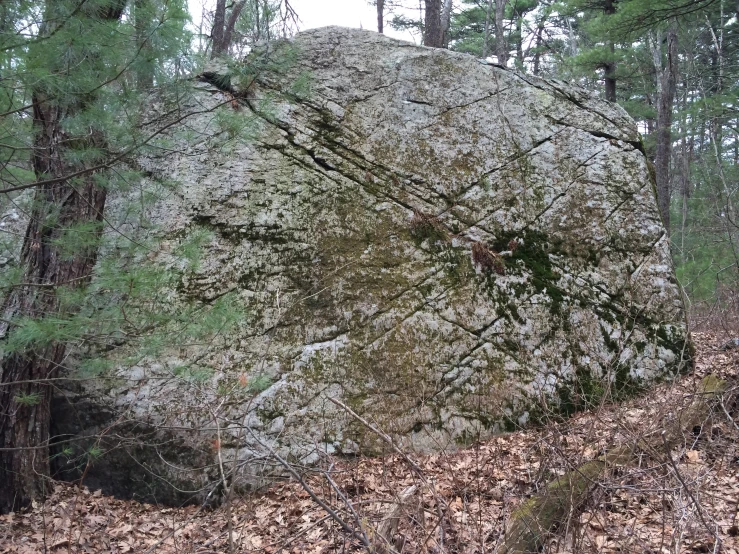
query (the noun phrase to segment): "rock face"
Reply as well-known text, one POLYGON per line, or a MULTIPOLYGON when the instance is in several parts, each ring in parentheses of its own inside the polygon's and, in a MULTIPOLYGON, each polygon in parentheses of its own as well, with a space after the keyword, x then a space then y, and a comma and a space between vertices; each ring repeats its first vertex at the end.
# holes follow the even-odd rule
MULTIPOLYGON (((682 299, 670 259, 668 240, 657 210, 653 183, 634 123, 622 109, 561 82, 537 78, 485 63, 466 55, 414 46, 366 31, 324 27, 271 47, 276 55, 290 52, 295 61, 286 69, 260 71, 245 84, 234 85, 243 113, 257 121, 253 140, 214 150, 212 141, 141 163, 156 175, 166 175, 183 184, 181 196, 165 201, 159 216, 175 238, 203 228, 213 232, 197 274, 182 284, 180 294, 208 301, 228 293, 252 314, 252 326, 209 360, 217 370, 210 384, 231 383, 239 377, 263 383, 244 400, 227 404, 219 445, 225 458, 258 458, 271 448, 295 461, 314 462, 318 451, 348 454, 377 452, 381 447, 376 438, 327 399, 336 397, 396 437, 409 449, 439 449, 585 407, 609 393, 613 399, 685 368, 689 349, 682 299)), ((157 470, 169 477, 185 465, 184 447, 214 460, 213 397, 163 377, 179 359, 174 355, 126 371, 126 385, 95 393, 100 399, 154 422, 165 420, 204 430, 180 435, 177 462, 157 470), (189 415, 167 420, 167 414, 185 412, 189 415)), ((198 470, 179 481, 206 484, 218 471, 198 458, 198 470)), ((228 95, 211 88, 194 95, 205 107, 224 102, 228 95)), ((196 134, 213 126, 213 112, 187 121, 196 134)), ((106 472, 104 460, 88 473, 106 472)))

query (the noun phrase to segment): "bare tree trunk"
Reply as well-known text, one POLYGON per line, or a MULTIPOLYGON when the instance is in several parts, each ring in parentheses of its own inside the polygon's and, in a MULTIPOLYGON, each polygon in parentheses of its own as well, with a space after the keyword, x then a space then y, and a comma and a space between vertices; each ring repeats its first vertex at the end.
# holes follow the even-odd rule
POLYGON ((149 34, 149 28, 151 21, 151 0, 134 0, 134 24, 136 36, 136 44, 138 48, 138 55, 140 59, 138 63, 138 68, 136 72, 136 85, 139 90, 147 90, 153 87, 154 81, 154 69, 151 54, 152 49, 149 34))
MULTIPOLYGON (((214 58, 226 53, 231 46, 235 26, 248 0, 241 0, 233 4, 228 19, 226 19, 226 5, 225 0, 217 0, 212 32, 213 47, 212 48, 211 57, 214 58)), ((257 3, 256 8, 258 14, 259 7, 257 3)))
POLYGON ((214 16, 213 25, 211 34, 212 42, 211 58, 215 58, 221 55, 226 49, 224 43, 225 20, 226 8, 226 0, 216 0, 216 8, 214 16))
POLYGON ((376 0, 377 16, 377 23, 378 33, 383 34, 384 32, 384 0, 376 0))
MULTIPOLYGON (((611 102, 616 102, 616 78, 615 76, 616 66, 615 62, 610 62, 605 65, 605 99, 611 102)), ((615 53, 615 49, 613 44, 609 44, 610 53, 615 53)))
MULTIPOLYGON (((64 181, 40 188, 36 191, 32 216, 27 230, 21 255, 21 263, 26 267, 22 287, 14 288, 3 305, 4 320, 14 317, 41 318, 59 316, 58 287, 79 288, 87 286, 97 255, 97 243, 102 225, 92 226, 88 244, 96 245, 77 249, 72 257, 57 245, 66 229, 82 224, 101 223, 106 197, 106 190, 97 185, 93 174, 81 181, 73 183, 64 181)), ((3 359, 0 393, 0 447, 15 449, 0 452, 0 512, 15 511, 45 497, 45 477, 49 475, 49 449, 50 407, 53 379, 59 375, 65 359, 66 344, 55 342, 38 351, 11 354, 3 359)), ((35 97, 34 113, 37 135, 35 146, 34 167, 37 177, 47 179, 67 175, 76 169, 65 163, 59 145, 63 143, 60 122, 65 115, 58 106, 35 97)), ((6 338, 12 327, 1 334, 6 338)))
POLYGON ((569 18, 566 18, 568 42, 568 49, 570 56, 576 56, 578 53, 578 48, 577 37, 570 21, 569 18))
POLYGON ((533 73, 535 76, 539 76, 541 71, 540 67, 541 53, 542 36, 544 28, 544 20, 542 19, 539 23, 537 27, 536 37, 535 42, 535 50, 533 66, 533 73))
POLYGON ((685 232, 687 219, 688 205, 688 200, 690 192, 689 185, 689 174, 690 164, 688 156, 687 140, 686 136, 687 130, 683 124, 683 131, 681 139, 680 172, 681 192, 682 199, 680 237, 681 237, 680 252, 680 256, 684 255, 685 243, 685 232))
POLYGON ((453 0, 444 0, 444 3, 441 15, 442 37, 442 43, 445 48, 447 48, 450 39, 449 34, 451 22, 451 15, 453 0))
POLYGON ((681 135, 681 151, 680 170, 682 202, 681 227, 681 236, 680 255, 683 256, 685 251, 685 235, 688 212, 688 200, 691 194, 690 177, 690 172, 692 160, 694 137, 689 128, 687 115, 689 90, 687 81, 684 79, 683 86, 682 102, 681 135), (690 138, 688 142, 688 134, 690 134, 690 138))
POLYGON ((487 58, 489 54, 490 23, 491 14, 493 10, 492 5, 494 0, 488 0, 486 7, 486 14, 484 31, 483 44, 482 55, 483 59, 487 58))
POLYGON ((508 47, 507 40, 504 33, 504 20, 506 0, 495 0, 495 50, 498 63, 502 65, 507 65, 508 57, 508 47))
POLYGON ((516 34, 517 38, 516 47, 516 58, 520 68, 524 67, 523 36, 522 31, 523 20, 523 16, 519 16, 516 20, 516 34))
MULTIPOLYGON (((38 181, 59 180, 37 187, 21 254, 21 262, 24 269, 23 284, 12 289, 3 302, 0 324, 0 344, 12 337, 15 325, 22 325, 22 318, 40 319, 67 315, 75 309, 66 302, 63 309, 58 291, 86 287, 97 257, 97 243, 101 233, 106 190, 98 184, 97 175, 89 174, 72 180, 63 178, 84 168, 83 163, 69 160, 69 144, 101 150, 106 146, 101 131, 92 129, 82 137, 70 137, 62 128, 63 121, 83 108, 79 99, 49 97, 38 91, 33 96, 34 137, 33 152, 33 168, 38 181), (87 233, 85 240, 71 251, 63 245, 65 234, 74 227, 78 233, 87 233)), ((13 349, 0 360, 0 487, 0 513, 17 510, 45 497, 46 478, 49 474, 49 447, 50 407, 53 379, 60 374, 66 355, 66 343, 54 342, 24 350, 13 349)), ((126 2, 119 2, 103 12, 104 19, 119 20, 126 2)), ((51 25, 43 23, 41 35, 53 32, 51 25)))
POLYGON ((669 235, 670 223, 669 205, 670 201, 670 162, 672 146, 671 133, 673 106, 676 89, 677 71, 677 30, 676 23, 672 22, 667 34, 667 59, 660 78, 660 94, 658 107, 657 130, 657 141, 655 159, 656 182, 658 206, 666 229, 669 235))
POLYGON ((424 32, 423 43, 425 46, 439 48, 443 47, 443 32, 441 22, 441 0, 425 0, 424 32))
MULTIPOLYGON (((223 35, 223 52, 226 52, 231 45, 233 38, 233 31, 247 0, 241 0, 233 5, 232 9, 225 27, 223 35)), ((256 6, 258 12, 260 6, 256 6)))
MULTIPOLYGON (((616 102, 616 63, 611 58, 604 66, 605 94, 606 101, 616 102)), ((615 5, 613 0, 606 0, 604 7, 604 11, 607 16, 615 14, 615 5)), ((610 40, 608 43, 608 48, 612 58, 615 57, 615 46, 610 40)))

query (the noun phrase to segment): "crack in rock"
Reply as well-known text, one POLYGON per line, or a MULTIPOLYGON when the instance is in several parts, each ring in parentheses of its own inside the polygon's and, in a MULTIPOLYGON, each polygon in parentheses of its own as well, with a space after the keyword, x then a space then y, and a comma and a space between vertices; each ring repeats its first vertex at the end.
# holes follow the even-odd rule
MULTIPOLYGON (((171 303, 212 302, 216 296, 251 314, 248 322, 212 339, 119 369, 121 382, 109 390, 86 389, 73 398, 90 406, 91 424, 83 429, 70 424, 70 406, 58 402, 60 433, 92 436, 125 412, 146 422, 159 449, 141 448, 138 463, 184 490, 203 490, 219 479, 212 446, 214 416, 222 423, 223 455, 244 467, 236 485, 258 484, 271 473, 263 443, 282 455, 306 463, 317 460, 317 450, 347 454, 380 452, 378 441, 326 399, 336 396, 389 433, 403 446, 426 451, 504 430, 521 421, 535 422, 547 409, 566 413, 600 403, 597 391, 616 391, 622 397, 691 367, 684 309, 636 127, 623 110, 564 84, 485 65, 471 56, 405 44, 367 31, 329 28, 308 31, 270 46, 269 56, 286 59, 278 72, 263 64, 267 52, 255 51, 245 63, 263 62, 245 92, 229 80, 228 91, 254 120, 256 139, 242 142, 222 130, 215 115, 205 113, 168 132, 171 154, 140 160, 150 175, 182 183, 179 193, 165 196, 150 214, 171 246, 204 229, 211 232, 198 269, 180 289, 166 292, 171 303), (172 368, 192 362, 215 369, 206 382, 172 378, 172 368), (298 92, 294 85, 307 75, 311 92, 298 92), (481 250, 500 262, 485 265, 481 250)), ((191 102, 215 108, 226 93, 194 90, 191 102)), ((161 481, 142 477, 137 495, 159 494, 161 481)), ((90 476, 105 474, 107 464, 133 464, 113 455, 90 468, 90 476)), ((111 224, 126 220, 123 199, 112 200, 111 224)), ((213 73, 207 81, 221 87, 225 81, 213 73)))

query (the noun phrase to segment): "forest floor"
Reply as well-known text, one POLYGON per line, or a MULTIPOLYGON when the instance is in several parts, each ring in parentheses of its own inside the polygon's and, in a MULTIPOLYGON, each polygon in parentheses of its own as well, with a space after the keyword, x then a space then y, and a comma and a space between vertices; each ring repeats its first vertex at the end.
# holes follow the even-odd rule
MULTIPOLYGON (((229 506, 211 510, 190 506, 172 508, 119 500, 74 485, 58 483, 49 499, 29 512, 0 516, 0 553, 68 552, 121 553, 180 553, 203 554, 227 552, 310 553, 362 551, 361 536, 375 541, 379 531, 389 537, 398 553, 494 553, 503 539, 506 520, 513 509, 556 477, 603 453, 607 448, 656 431, 694 398, 701 379, 708 374, 736 381, 739 368, 739 349, 719 351, 724 339, 713 333, 696 333, 697 361, 694 373, 659 386, 642 396, 622 405, 603 405, 565 420, 497 437, 451 453, 334 460, 330 471, 306 473, 305 484, 355 533, 353 538, 294 480, 277 483, 261 492, 233 499, 229 506)), ((708 552, 739 554, 739 409, 727 398, 701 426, 686 430, 684 443, 676 450, 645 452, 636 466, 620 469, 593 485, 593 493, 585 505, 545 539, 543 550, 554 553, 632 552, 645 554, 708 552)))

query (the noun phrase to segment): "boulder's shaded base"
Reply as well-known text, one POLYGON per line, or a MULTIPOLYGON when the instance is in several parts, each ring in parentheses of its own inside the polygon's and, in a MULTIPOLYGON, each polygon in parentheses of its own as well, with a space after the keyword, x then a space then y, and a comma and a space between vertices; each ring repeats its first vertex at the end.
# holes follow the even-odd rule
POLYGON ((116 411, 85 396, 82 391, 72 392, 69 386, 62 396, 55 396, 52 406, 52 475, 55 479, 82 483, 91 490, 102 490, 104 494, 120 498, 173 506, 206 501, 216 505, 220 500, 212 450, 200 450, 192 445, 206 445, 207 436, 199 440, 192 435, 197 431, 177 434, 160 429, 150 424, 130 421, 124 412, 116 411))

